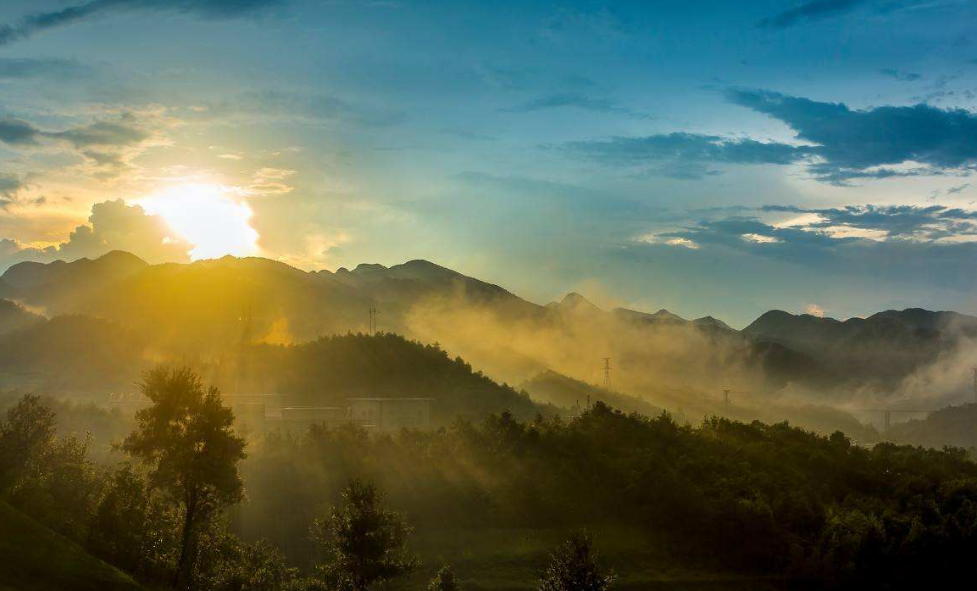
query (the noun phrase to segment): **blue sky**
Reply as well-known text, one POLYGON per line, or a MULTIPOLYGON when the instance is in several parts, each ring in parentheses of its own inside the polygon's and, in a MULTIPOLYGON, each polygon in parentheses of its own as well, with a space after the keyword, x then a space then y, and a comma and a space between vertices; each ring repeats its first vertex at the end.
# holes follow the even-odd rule
POLYGON ((712 314, 740 327, 770 307, 848 317, 894 307, 918 306, 976 312, 977 184, 971 181, 977 156, 977 3, 951 0, 786 0, 750 2, 541 2, 237 0, 46 0, 2 3, 0 18, 0 268, 24 259, 78 258, 122 247, 153 261, 182 260, 226 251, 275 258, 309 269, 425 258, 491 281, 541 303, 578 290, 599 303, 653 310, 664 307, 689 318, 712 314), (214 228, 221 240, 203 250, 199 232, 214 228))

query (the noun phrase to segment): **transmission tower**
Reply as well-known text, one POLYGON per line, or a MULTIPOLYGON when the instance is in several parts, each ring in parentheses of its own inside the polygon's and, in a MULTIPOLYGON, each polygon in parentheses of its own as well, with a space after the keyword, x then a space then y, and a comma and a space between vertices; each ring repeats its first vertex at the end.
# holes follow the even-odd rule
POLYGON ((973 386, 974 398, 974 402, 977 403, 977 367, 973 367, 973 386))
POLYGON ((369 309, 369 335, 375 335, 377 331, 377 319, 379 312, 377 308, 371 306, 369 309))
POLYGON ((603 385, 605 389, 609 389, 611 385, 611 379, 610 374, 611 370, 610 361, 610 357, 603 358, 604 362, 603 371, 604 378, 603 385))

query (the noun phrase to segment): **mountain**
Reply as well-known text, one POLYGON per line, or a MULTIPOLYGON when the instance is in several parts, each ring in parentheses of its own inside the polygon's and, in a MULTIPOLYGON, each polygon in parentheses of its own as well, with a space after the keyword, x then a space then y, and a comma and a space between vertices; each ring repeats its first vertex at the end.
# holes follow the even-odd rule
POLYGON ((91 294, 98 292, 124 278, 148 267, 146 262, 132 254, 121 251, 112 251, 96 259, 81 258, 72 262, 56 261, 50 263, 24 262, 13 265, 4 272, 0 284, 0 297, 23 301, 31 305, 60 312, 71 312, 76 301, 83 300, 91 294))
POLYGON ((807 355, 832 371, 839 380, 849 384, 872 384, 883 390, 896 388, 907 375, 953 352, 960 346, 977 337, 977 318, 953 312, 936 312, 915 308, 900 311, 889 310, 864 318, 853 318, 842 321, 805 314, 795 315, 776 310, 765 313, 741 332, 758 342, 773 343, 807 355))
POLYGON ((885 434, 888 439, 898 443, 939 448, 947 445, 974 450, 977 446, 977 403, 967 403, 961 405, 945 407, 930 413, 924 418, 913 418, 905 422, 894 424, 885 434))
POLYGON ((85 552, 81 547, 47 528, 0 500, 0 522, 3 526, 0 530, 0 591, 139 591, 140 587, 127 575, 85 552))
MULTIPOLYGON (((577 380, 596 381, 605 357, 613 359, 614 383, 624 391, 651 399, 666 391, 699 391, 707 400, 728 389, 770 393, 788 391, 826 399, 850 397, 854 390, 888 396, 910 375, 959 349, 962 343, 977 336, 977 317, 915 309, 881 312, 864 319, 837 320, 770 310, 740 332, 710 315, 690 321, 664 309, 651 313, 621 307, 605 310, 577 292, 544 306, 529 302, 497 285, 473 278, 428 261, 414 260, 398 265, 363 264, 348 270, 306 272, 269 259, 227 257, 184 264, 149 265, 128 253, 114 252, 90 261, 16 264, 0 277, 0 295, 43 310, 49 315, 82 315, 110 322, 138 336, 142 360, 188 356, 207 361, 244 344, 303 344, 324 336, 369 331, 371 308, 378 311, 377 328, 426 343, 440 343, 445 350, 460 356, 498 380, 518 384, 550 369, 577 380)), ((16 327, 30 320, 21 309, 0 304, 0 336, 7 316, 16 327)), ((5 353, 17 357, 12 345, 5 353)))

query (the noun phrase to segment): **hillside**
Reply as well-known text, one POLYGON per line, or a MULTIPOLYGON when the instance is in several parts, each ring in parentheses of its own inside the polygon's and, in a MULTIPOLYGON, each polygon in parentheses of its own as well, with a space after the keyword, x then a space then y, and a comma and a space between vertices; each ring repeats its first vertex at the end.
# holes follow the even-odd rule
POLYGON ((0 336, 0 387, 29 387, 55 391, 64 394, 97 390, 129 389, 148 360, 145 356, 148 341, 132 330, 113 321, 79 315, 66 315, 36 321, 18 330, 0 336))
POLYGON ((0 336, 29 326, 36 322, 42 320, 42 317, 27 310, 18 304, 12 301, 4 299, 0 299, 0 336))
POLYGON ((141 588, 129 577, 120 571, 88 554, 78 545, 51 531, 1 500, 0 502, 0 591, 137 591, 141 588))
POLYGON ((977 404, 969 403, 957 406, 949 406, 936 411, 921 419, 912 419, 906 422, 894 424, 886 433, 886 437, 894 442, 938 448, 947 445, 974 450, 977 446, 977 404))
POLYGON ((551 370, 548 370, 520 384, 519 388, 527 392, 536 401, 548 403, 561 408, 579 410, 585 408, 588 402, 593 403, 600 401, 625 412, 636 412, 649 416, 655 416, 661 413, 662 409, 638 397, 592 385, 563 375, 551 370))
POLYGON ((437 424, 447 424, 459 417, 476 420, 492 413, 499 414, 506 410, 523 419, 530 419, 538 412, 552 412, 511 387, 499 384, 474 369, 461 358, 451 358, 439 347, 410 341, 398 335, 384 333, 374 336, 354 334, 321 338, 313 342, 297 345, 258 345, 242 349, 233 360, 227 359, 218 367, 213 368, 213 379, 225 392, 279 392, 284 394, 286 405, 334 406, 343 407, 350 397, 433 397, 432 418, 437 424))

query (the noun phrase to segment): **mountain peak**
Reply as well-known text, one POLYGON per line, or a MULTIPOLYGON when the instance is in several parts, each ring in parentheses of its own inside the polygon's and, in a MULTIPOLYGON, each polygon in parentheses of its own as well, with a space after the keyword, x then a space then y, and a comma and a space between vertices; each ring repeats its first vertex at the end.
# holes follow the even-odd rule
POLYGON ((362 274, 367 273, 383 272, 388 268, 381 264, 360 263, 353 269, 352 273, 362 274))

